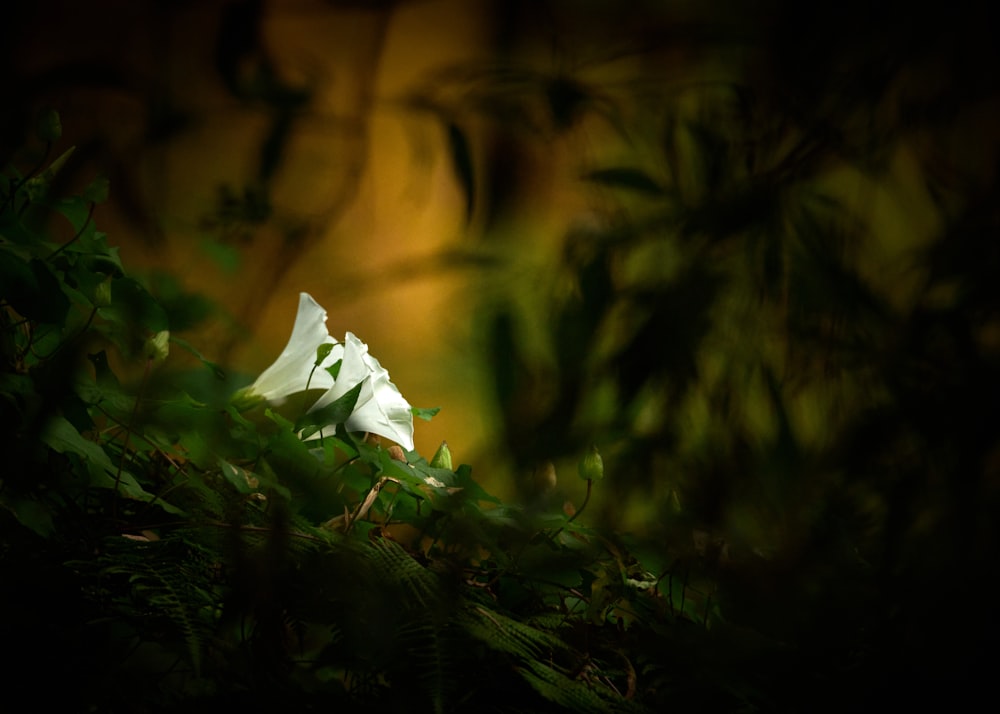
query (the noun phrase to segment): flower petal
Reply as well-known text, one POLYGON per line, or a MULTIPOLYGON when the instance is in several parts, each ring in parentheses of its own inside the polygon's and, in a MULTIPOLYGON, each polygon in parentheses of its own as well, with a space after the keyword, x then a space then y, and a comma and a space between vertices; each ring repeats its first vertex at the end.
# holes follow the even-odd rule
POLYGON ((326 326, 327 312, 308 293, 302 292, 300 296, 297 316, 287 345, 274 363, 264 370, 250 388, 253 394, 275 404, 280 404, 290 395, 310 389, 328 389, 334 385, 334 379, 325 369, 343 357, 344 347, 330 336, 326 326), (315 366, 318 346, 330 343, 335 346, 319 367, 315 366))
POLYGON ((314 410, 331 403, 361 382, 365 382, 352 414, 345 424, 348 431, 375 433, 396 442, 408 450, 413 450, 413 419, 410 405, 391 381, 387 372, 374 357, 368 353, 368 346, 349 331, 345 337, 343 359, 336 383, 312 406, 314 410))

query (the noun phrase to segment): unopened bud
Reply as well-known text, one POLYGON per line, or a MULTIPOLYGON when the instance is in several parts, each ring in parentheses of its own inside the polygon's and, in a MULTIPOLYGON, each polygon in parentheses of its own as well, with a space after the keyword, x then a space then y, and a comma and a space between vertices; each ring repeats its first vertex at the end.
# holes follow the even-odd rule
POLYGON ((400 462, 407 463, 407 459, 403 450, 400 446, 393 444, 388 449, 388 453, 391 459, 395 460, 400 462))
POLYGON ((440 468, 449 470, 453 470, 453 463, 451 453, 446 441, 443 441, 430 461, 430 466, 434 468, 440 468))
POLYGON ((581 479, 589 481, 599 480, 603 478, 604 473, 603 460, 596 446, 591 446, 588 452, 579 463, 578 469, 581 479))
POLYGON ((93 305, 98 308, 111 306, 112 300, 112 291, 111 278, 109 277, 104 280, 95 286, 93 300, 93 305))
POLYGON ((163 361, 169 355, 169 342, 170 334, 168 330, 163 330, 146 339, 143 348, 143 353, 146 358, 155 362, 163 361))

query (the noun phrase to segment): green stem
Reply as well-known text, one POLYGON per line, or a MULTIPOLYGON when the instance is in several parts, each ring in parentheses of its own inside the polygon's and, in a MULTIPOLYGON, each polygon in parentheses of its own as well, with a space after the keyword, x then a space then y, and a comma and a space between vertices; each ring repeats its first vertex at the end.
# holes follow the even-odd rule
POLYGON ((579 509, 575 511, 573 515, 567 520, 566 525, 570 523, 582 513, 586 507, 590 499, 593 481, 589 479, 587 481, 587 486, 585 498, 579 509))
POLYGON ((89 224, 92 218, 96 205, 94 202, 90 202, 89 210, 85 220, 78 231, 71 239, 51 253, 46 259, 48 262, 71 245, 81 237, 89 224))
POLYGON ((52 141, 47 141, 44 153, 42 157, 32 169, 19 181, 12 176, 8 182, 8 194, 5 199, 3 204, 0 208, 0 213, 6 210, 9 206, 13 205, 17 191, 21 188, 42 169, 51 151, 52 145, 52 141))
POLYGON ((557 536, 574 520, 584 511, 590 499, 593 481, 591 479, 587 479, 587 488, 585 497, 579 509, 576 510, 567 520, 563 525, 550 536, 550 540, 554 542, 557 536))
POLYGON ((123 441, 121 457, 119 461, 115 477, 114 497, 112 513, 114 519, 118 518, 119 489, 125 460, 127 456, 127 451, 132 430, 137 418, 138 408, 150 373, 153 360, 149 357, 146 362, 143 378, 136 396, 129 424, 125 427, 125 437, 123 441))

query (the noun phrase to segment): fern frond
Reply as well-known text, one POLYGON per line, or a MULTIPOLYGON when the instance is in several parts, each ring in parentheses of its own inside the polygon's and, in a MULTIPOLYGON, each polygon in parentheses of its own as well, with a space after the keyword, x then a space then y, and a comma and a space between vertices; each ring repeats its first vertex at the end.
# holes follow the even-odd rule
POLYGON ((147 562, 141 565, 129 580, 137 594, 148 599, 149 604, 167 618, 183 638, 192 667, 196 675, 200 675, 203 647, 208 634, 203 624, 198 621, 196 610, 201 608, 188 598, 193 594, 193 588, 183 585, 181 581, 169 575, 155 565, 147 562))
POLYGON ((413 620, 398 630, 399 641, 402 651, 406 651, 407 665, 420 686, 428 696, 433 712, 440 714, 446 710, 445 705, 453 691, 456 644, 449 635, 441 618, 427 617, 413 620))
POLYGON ((529 661, 526 667, 519 670, 524 679, 540 694, 547 699, 573 712, 584 714, 606 714, 614 712, 623 714, 646 711, 643 707, 622 697, 611 689, 599 684, 588 684, 571 678, 554 668, 542 662, 529 661))
POLYGON ((374 563, 384 575, 390 578, 392 584, 401 588, 404 594, 413 599, 412 603, 422 608, 436 609, 441 605, 444 594, 441 581, 437 575, 420 564, 400 545, 394 541, 382 538, 372 542, 368 550, 373 557, 374 563))
POLYGON ((525 660, 547 659, 557 653, 566 653, 570 651, 570 647, 558 637, 478 604, 472 604, 461 608, 456 620, 463 630, 492 649, 510 654, 525 660))
POLYGON ((102 553, 96 561, 77 561, 67 564, 84 574, 89 571, 108 593, 129 593, 106 603, 112 614, 129 618, 143 630, 153 631, 168 625, 168 636, 173 635, 184 644, 184 652, 196 675, 201 673, 204 653, 215 635, 215 620, 221 601, 213 569, 218 556, 210 550, 187 539, 181 534, 175 534, 161 541, 137 542, 119 536, 106 539, 102 553), (128 585, 127 589, 112 587, 112 583, 124 580, 128 585))

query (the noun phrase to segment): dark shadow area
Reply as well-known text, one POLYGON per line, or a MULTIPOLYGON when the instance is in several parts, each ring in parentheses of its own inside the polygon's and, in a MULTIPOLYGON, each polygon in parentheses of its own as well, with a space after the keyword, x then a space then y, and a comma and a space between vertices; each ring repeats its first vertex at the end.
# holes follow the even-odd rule
MULTIPOLYGON (((223 110, 249 111, 260 120, 245 186, 220 186, 200 224, 223 244, 264 258, 238 311, 251 317, 294 258, 351 206, 365 162, 372 98, 363 92, 338 138, 344 177, 317 213, 299 212, 272 195, 297 131, 314 115, 319 88, 283 72, 261 37, 267 2, 110 4, 120 18, 92 18, 102 38, 140 27, 148 45, 120 55, 103 41, 83 58, 57 55, 70 35, 85 45, 88 25, 70 28, 51 19, 80 12, 75 3, 16 4, 0 30, 7 99, 0 117, 0 163, 32 161, 3 180, 2 265, 0 423, 6 463, 0 483, 0 596, 5 640, 18 646, 5 698, 15 701, 42 680, 103 711, 217 711, 220 705, 312 711, 338 706, 360 711, 877 711, 918 706, 958 709, 989 695, 996 646, 1000 499, 1000 63, 988 2, 960 2, 925 10, 899 2, 719 4, 699 10, 662 3, 552 2, 483 3, 489 59, 441 68, 393 102, 438 124, 468 230, 450 260, 472 275, 467 306, 498 421, 481 469, 514 474, 516 496, 507 505, 481 491, 468 466, 393 451, 338 429, 326 444, 304 446, 302 421, 234 412, 216 375, 183 378, 184 399, 171 398, 169 377, 151 381, 133 401, 91 342, 73 341, 103 319, 111 326, 99 335, 153 363, 149 339, 208 320, 207 305, 132 282, 90 222, 97 201, 87 178, 96 165, 111 176, 114 212, 151 252, 166 238, 139 159, 209 119, 171 69, 187 21, 223 110), (72 210, 31 193, 30 179, 59 154, 54 141, 30 141, 41 107, 64 101, 80 116, 90 101, 98 106, 70 164, 44 188, 53 195, 84 193, 72 210), (29 243, 43 210, 70 219, 69 249, 29 243), (602 456, 602 478, 587 475, 585 502, 575 470, 593 445, 602 456), (84 390, 68 376, 84 368, 91 382, 84 390), (101 303, 103 284, 114 285, 114 302, 101 303)), ((358 85, 373 87, 384 30, 394 14, 420 3, 328 3, 332 11, 367 15, 358 85)))

